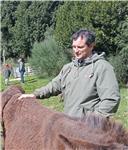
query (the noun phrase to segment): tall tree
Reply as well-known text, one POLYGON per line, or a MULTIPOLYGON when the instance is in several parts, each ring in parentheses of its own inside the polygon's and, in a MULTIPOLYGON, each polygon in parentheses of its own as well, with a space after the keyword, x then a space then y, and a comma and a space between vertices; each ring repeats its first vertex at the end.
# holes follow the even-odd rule
MULTIPOLYGON (((19 4, 19 2, 17 1, 10 2, 8 1, 2 1, 1 4, 1 36, 2 34, 1 39, 1 57, 2 57, 3 57, 3 53, 6 58, 10 57, 14 57, 11 46, 11 44, 13 36, 11 32, 11 28, 15 25, 16 18, 15 17, 15 12, 19 4)), ((3 58, 0 58, 2 59, 3 59, 3 58)))
POLYGON ((96 50, 100 52, 101 51, 105 51, 107 55, 112 53, 115 54, 116 52, 117 47, 117 43, 115 41, 115 37, 117 36, 118 32, 118 28, 120 21, 123 21, 128 13, 128 11, 127 7, 128 3, 127 2, 105 1, 107 2, 89 1, 73 1, 71 2, 65 2, 64 5, 60 6, 56 13, 56 25, 55 32, 56 40, 60 42, 61 45, 67 48, 71 47, 71 42, 70 37, 72 33, 80 28, 86 28, 96 32, 97 40, 97 45, 96 50))
POLYGON ((31 50, 35 41, 39 42, 43 40, 44 40, 44 34, 48 27, 49 27, 54 23, 54 19, 53 14, 55 10, 58 6, 60 2, 58 1, 17 1, 19 2, 12 1, 14 2, 8 1, 6 1, 2 3, 2 32, 3 35, 2 40, 6 41, 2 43, 4 43, 5 44, 1 47, 5 49, 6 49, 6 57, 17 57, 21 55, 27 56, 26 57, 31 55, 31 50))
MULTIPOLYGON (((128 84, 128 15, 125 20, 126 21, 120 22, 119 31, 120 31, 116 39, 116 41, 118 44, 118 52, 114 58, 115 60, 113 65, 115 66, 115 70, 117 75, 117 77, 119 81, 119 82, 123 83, 128 84)), ((113 61, 112 62, 113 64, 113 61)))
POLYGON ((12 45, 12 49, 13 53, 14 53, 18 56, 23 55, 25 56, 30 55, 30 48, 31 50, 30 43, 30 38, 29 34, 30 32, 29 28, 30 24, 30 21, 28 13, 28 9, 31 4, 31 2, 27 1, 23 2, 19 2, 21 3, 19 4, 16 11, 15 12, 16 20, 15 25, 11 30, 11 31, 13 35, 12 45))

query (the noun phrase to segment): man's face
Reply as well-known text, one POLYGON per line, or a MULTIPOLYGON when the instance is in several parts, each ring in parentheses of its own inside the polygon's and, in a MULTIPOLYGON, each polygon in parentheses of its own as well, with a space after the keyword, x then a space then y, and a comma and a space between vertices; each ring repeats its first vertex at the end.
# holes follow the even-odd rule
POLYGON ((86 39, 80 37, 79 36, 77 40, 73 40, 72 45, 73 50, 75 58, 80 59, 84 59, 90 56, 92 52, 92 50, 94 46, 94 44, 92 44, 88 46, 86 43, 86 39))

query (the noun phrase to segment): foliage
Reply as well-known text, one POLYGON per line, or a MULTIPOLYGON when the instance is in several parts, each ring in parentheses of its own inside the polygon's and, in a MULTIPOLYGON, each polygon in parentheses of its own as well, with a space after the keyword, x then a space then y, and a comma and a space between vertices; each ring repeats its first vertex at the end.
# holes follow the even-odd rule
POLYGON ((40 1, 17 1, 19 2, 11 1, 5 1, 1 3, 2 7, 2 18, 1 16, 2 28, 1 26, 3 44, 2 47, 2 54, 4 49, 5 53, 6 51, 5 56, 6 58, 11 57, 11 58, 15 58, 21 56, 27 57, 31 55, 31 50, 35 41, 39 42, 45 39, 44 33, 46 30, 46 28, 51 26, 54 22, 53 12, 58 6, 60 2, 58 1, 44 1, 46 2, 40 1))
POLYGON ((63 65, 67 60, 65 55, 62 49, 58 46, 53 37, 48 37, 48 39, 46 39, 41 43, 36 43, 34 44, 34 48, 32 50, 32 57, 30 59, 30 63, 32 67, 35 71, 36 73, 37 71, 38 75, 42 76, 46 75, 50 76, 54 76, 58 73, 59 73, 60 70, 63 65))
POLYGON ((2 56, 3 52, 5 56, 3 56, 7 58, 11 57, 15 57, 15 53, 14 55, 13 51, 11 47, 12 45, 12 41, 13 37, 11 31, 12 27, 14 27, 16 19, 15 16, 15 12, 19 4, 19 2, 15 1, 12 2, 6 1, 7 2, 3 1, 1 3, 1 58, 3 55, 2 56))
POLYGON ((58 10, 56 12, 56 25, 54 35, 55 33, 55 37, 60 43, 64 48, 71 47, 71 40, 70 38, 72 33, 76 31, 78 29, 83 27, 84 29, 85 25, 86 24, 89 28, 90 26, 90 24, 88 18, 82 17, 84 16, 82 10, 83 12, 83 8, 87 13, 87 7, 85 7, 85 4, 88 2, 81 2, 75 1, 69 2, 70 1, 66 2, 65 1, 64 5, 60 6, 58 10))
POLYGON ((122 49, 119 54, 120 58, 121 67, 120 65, 121 68, 119 73, 118 71, 119 77, 119 81, 121 81, 123 83, 128 84, 128 45, 122 49))
POLYGON ((56 38, 60 43, 63 47, 71 47, 71 41, 70 37, 74 31, 78 30, 80 28, 86 28, 96 32, 97 40, 97 44, 96 49, 98 52, 103 51, 105 51, 107 55, 110 54, 115 54, 118 46, 115 38, 119 32, 118 27, 120 22, 125 19, 125 18, 128 13, 128 3, 126 2, 104 1, 106 2, 92 1, 69 1, 64 3, 64 5, 60 6, 58 10, 56 12, 56 21, 55 36, 56 38))
POLYGON ((13 41, 12 39, 13 46, 12 44, 13 53, 15 53, 19 56, 21 56, 21 54, 24 56, 28 55, 29 57, 30 53, 30 49, 31 49, 30 45, 29 26, 29 19, 28 10, 27 10, 29 6, 32 3, 25 1, 27 2, 21 2, 18 6, 16 12, 15 10, 15 14, 16 20, 14 28, 13 26, 11 30, 13 37, 13 41))
MULTIPOLYGON (((114 57, 114 61, 112 62, 115 66, 119 81, 126 82, 127 78, 127 74, 128 69, 127 64, 127 43, 128 43, 127 39, 128 27, 127 23, 128 9, 128 3, 125 1, 2 1, 1 4, 1 37, 1 59, 2 61, 9 58, 17 59, 19 56, 26 57, 26 58, 31 57, 33 46, 35 42, 38 43, 43 41, 50 36, 54 36, 55 40, 63 50, 64 56, 66 59, 71 60, 71 35, 77 30, 81 28, 86 28, 95 32, 97 37, 95 50, 99 52, 103 51, 106 52, 107 56, 111 56, 114 57)), ((56 68, 56 71, 48 74, 55 74, 55 72, 58 72, 56 68)), ((56 55, 53 55, 54 59, 52 60, 56 60, 56 55)), ((48 72, 54 69, 47 69, 47 73, 48 72)), ((57 64, 60 64, 58 70, 63 62, 57 64)))
POLYGON ((128 34, 128 18, 127 16, 126 20, 120 23, 120 33, 117 37, 118 47, 119 51, 118 49, 119 52, 115 55, 117 56, 112 56, 110 57, 110 61, 113 65, 115 69, 117 76, 119 82, 121 83, 128 84, 128 38, 127 40, 128 34))

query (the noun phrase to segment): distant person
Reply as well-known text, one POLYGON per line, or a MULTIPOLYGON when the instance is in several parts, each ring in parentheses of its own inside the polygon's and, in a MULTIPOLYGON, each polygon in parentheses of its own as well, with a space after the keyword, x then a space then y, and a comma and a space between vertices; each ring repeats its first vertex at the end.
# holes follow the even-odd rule
POLYGON ((21 83, 24 83, 24 79, 25 67, 25 62, 23 58, 20 58, 18 61, 19 65, 19 69, 21 81, 21 83))
POLYGON ((75 58, 69 63, 63 66, 63 67, 59 74, 50 82, 45 86, 35 90, 32 94, 24 94, 19 97, 20 100, 24 97, 48 98, 51 96, 55 96, 61 93, 63 94, 64 104, 64 112, 70 116, 81 117, 83 117, 88 112, 94 112, 98 114, 102 115, 106 117, 113 115, 117 111, 119 104, 120 100, 120 96, 119 89, 116 77, 113 68, 109 62, 105 60, 104 53, 100 54, 101 55, 97 54, 94 50, 95 44, 95 35, 94 33, 90 31, 85 29, 85 30, 82 29, 73 34, 72 39, 72 47, 74 55, 75 58))
POLYGON ((9 64, 5 64, 3 72, 4 77, 4 81, 5 85, 8 85, 9 84, 9 80, 11 73, 11 69, 9 64))

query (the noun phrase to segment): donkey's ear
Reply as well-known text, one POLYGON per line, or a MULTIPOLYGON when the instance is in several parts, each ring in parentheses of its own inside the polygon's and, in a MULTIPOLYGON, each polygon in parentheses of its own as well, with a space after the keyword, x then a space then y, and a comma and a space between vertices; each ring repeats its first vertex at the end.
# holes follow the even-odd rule
MULTIPOLYGON (((110 149, 111 147, 111 146, 109 142, 104 143, 106 142, 102 141, 101 142, 100 144, 100 139, 98 140, 96 140, 94 136, 92 136, 92 140, 87 139, 89 138, 83 138, 82 140, 82 137, 78 138, 66 137, 61 135, 59 136, 61 140, 60 140, 62 144, 63 142, 63 147, 65 147, 65 149, 77 149, 92 150, 99 150, 101 148, 107 149, 108 148, 111 150, 112 150, 114 149, 110 149)), ((118 150, 120 149, 116 149, 118 150)), ((115 149, 114 150, 117 150, 115 149)))
POLYGON ((62 135, 59 135, 59 139, 61 140, 59 140, 62 145, 63 145, 64 149, 79 149, 79 148, 83 149, 84 148, 86 150, 87 145, 85 144, 87 144, 84 140, 84 143, 79 141, 74 140, 76 139, 70 138, 69 140, 69 138, 62 135))
POLYGON ((21 86, 17 86, 13 85, 14 86, 9 86, 6 90, 2 92, 1 97, 1 106, 3 107, 1 107, 3 111, 3 108, 6 104, 12 97, 13 96, 16 94, 20 93, 21 94, 26 92, 22 89, 22 87, 21 86))
POLYGON ((114 143, 109 146, 108 147, 109 150, 128 150, 128 144, 127 146, 123 144, 115 143, 114 143))
POLYGON ((68 124, 70 124, 70 128, 66 127, 66 131, 63 127, 63 130, 60 131, 59 138, 62 144, 66 146, 67 144, 69 147, 73 147, 75 149, 79 148, 84 149, 85 147, 85 150, 87 149, 87 150, 91 149, 98 150, 98 147, 106 147, 110 145, 110 143, 113 143, 113 139, 110 134, 109 134, 105 132, 97 131, 96 133, 95 129, 91 129, 85 125, 83 124, 77 124, 77 126, 75 125, 75 121, 74 124, 72 122, 72 126, 69 122, 68 124))

